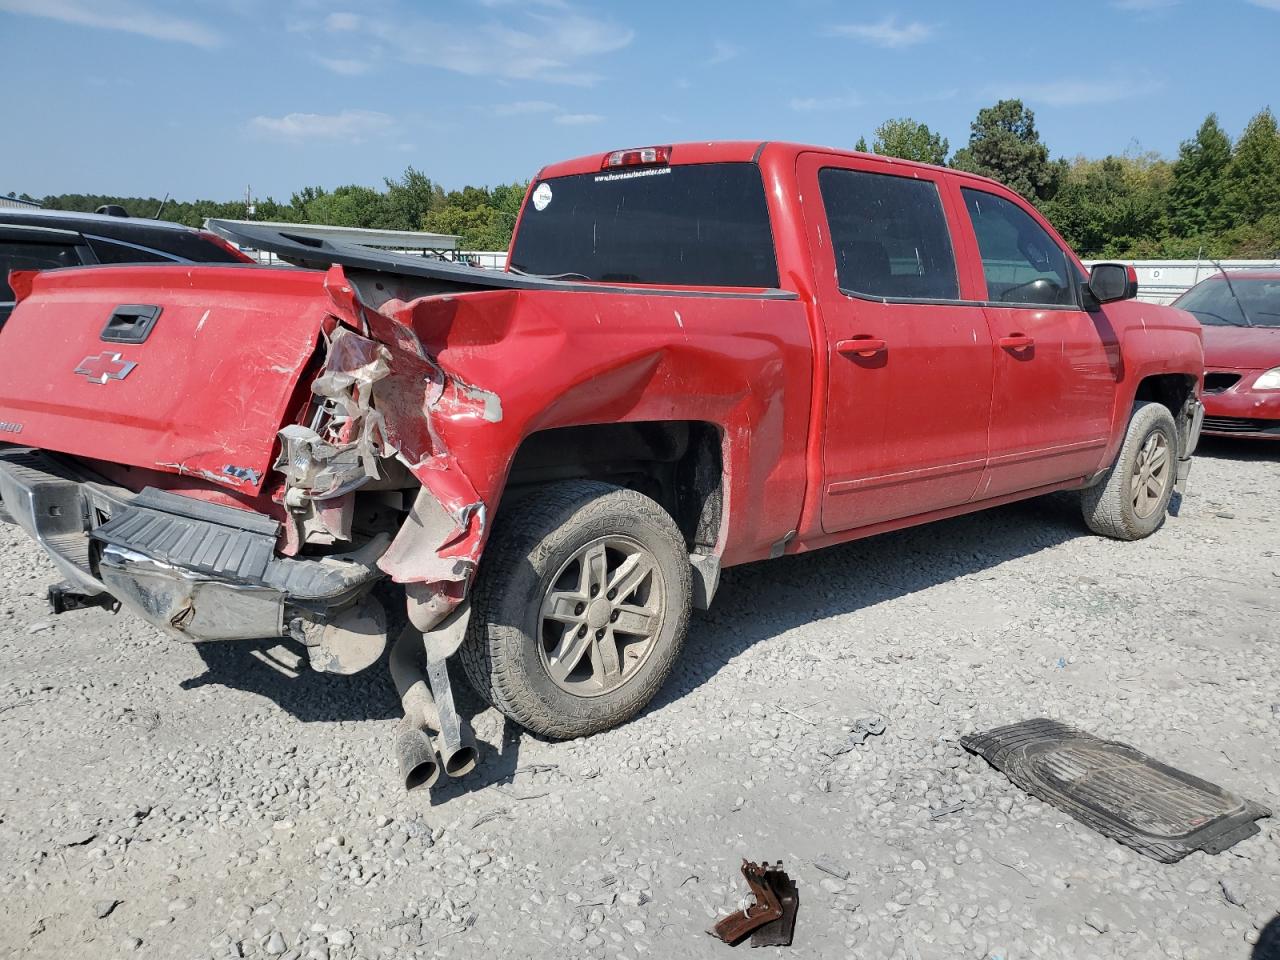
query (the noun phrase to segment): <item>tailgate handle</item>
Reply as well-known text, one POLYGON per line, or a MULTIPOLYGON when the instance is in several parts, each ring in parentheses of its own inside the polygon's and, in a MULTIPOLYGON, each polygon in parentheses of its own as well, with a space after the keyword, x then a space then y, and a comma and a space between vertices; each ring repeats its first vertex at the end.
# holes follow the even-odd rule
POLYGON ((161 306, 140 304, 128 304, 116 306, 99 336, 102 341, 121 343, 142 343, 148 338, 162 310, 161 306))

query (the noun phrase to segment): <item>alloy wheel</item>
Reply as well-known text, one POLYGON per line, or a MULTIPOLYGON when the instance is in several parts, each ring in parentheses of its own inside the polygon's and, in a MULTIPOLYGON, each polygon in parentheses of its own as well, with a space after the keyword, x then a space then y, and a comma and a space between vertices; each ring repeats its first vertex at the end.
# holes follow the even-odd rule
POLYGON ((662 571, 654 555, 638 542, 626 536, 605 536, 585 544, 561 567, 546 593, 540 609, 540 653, 548 675, 559 687, 577 696, 598 696, 619 688, 642 666, 657 640, 665 618, 665 588, 662 571))
POLYGON ((1133 507, 1136 515, 1143 520, 1149 518, 1161 505, 1171 478, 1170 446, 1163 432, 1155 431, 1147 439, 1135 460, 1130 490, 1133 507))

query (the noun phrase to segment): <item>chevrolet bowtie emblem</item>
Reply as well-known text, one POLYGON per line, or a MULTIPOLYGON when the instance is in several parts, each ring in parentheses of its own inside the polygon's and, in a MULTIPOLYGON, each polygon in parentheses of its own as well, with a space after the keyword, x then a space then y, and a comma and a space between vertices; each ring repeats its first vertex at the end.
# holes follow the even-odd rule
POLYGON ((136 362, 121 360, 121 353, 103 352, 97 355, 84 358, 74 371, 75 374, 85 376, 92 383, 104 384, 109 380, 123 380, 136 366, 136 362))

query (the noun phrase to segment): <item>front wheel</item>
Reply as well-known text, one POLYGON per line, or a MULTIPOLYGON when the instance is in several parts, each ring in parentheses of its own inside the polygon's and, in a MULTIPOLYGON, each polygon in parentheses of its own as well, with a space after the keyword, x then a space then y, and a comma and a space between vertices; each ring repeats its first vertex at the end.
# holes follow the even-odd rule
POLYGON ((504 714, 533 732, 564 739, 592 734, 624 722, 642 709, 665 681, 682 644, 688 624, 691 592, 689 563, 684 538, 670 516, 653 500, 636 492, 589 480, 552 484, 500 513, 483 558, 472 598, 473 614, 461 657, 471 684, 504 714))
POLYGON ((1168 408, 1156 402, 1140 402, 1135 405, 1123 444, 1115 462, 1098 483, 1082 492, 1082 505, 1085 522, 1095 533, 1123 540, 1135 540, 1147 537, 1160 527, 1166 516, 1174 489, 1178 451, 1178 437, 1176 424, 1168 408))

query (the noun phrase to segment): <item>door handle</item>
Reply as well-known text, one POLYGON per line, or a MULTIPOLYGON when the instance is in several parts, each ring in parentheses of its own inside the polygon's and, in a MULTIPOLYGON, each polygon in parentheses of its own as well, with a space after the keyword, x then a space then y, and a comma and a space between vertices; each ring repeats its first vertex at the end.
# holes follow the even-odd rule
POLYGON ((868 358, 887 351, 887 343, 882 339, 860 336, 851 339, 841 340, 836 343, 836 350, 843 355, 868 358))
POLYGON ((1000 338, 997 343, 1001 348, 1019 352, 1027 350, 1034 347, 1035 342, 1032 337, 1020 333, 1000 338))

